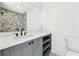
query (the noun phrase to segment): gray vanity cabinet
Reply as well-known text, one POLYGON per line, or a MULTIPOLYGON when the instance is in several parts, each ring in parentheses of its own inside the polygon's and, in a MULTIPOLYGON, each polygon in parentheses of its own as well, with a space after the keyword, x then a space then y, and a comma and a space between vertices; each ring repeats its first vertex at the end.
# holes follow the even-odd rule
POLYGON ((11 54, 9 55, 14 56, 32 56, 33 55, 32 46, 33 45, 26 45, 21 47, 15 48, 14 47, 11 51, 11 54))
POLYGON ((39 38, 34 39, 31 41, 25 42, 12 47, 2 50, 3 57, 4 56, 41 56, 42 54, 42 38, 41 37, 39 38))
POLYGON ((31 40, 30 42, 26 42, 18 45, 16 46, 11 47, 4 50, 3 51, 3 55, 6 56, 32 56, 33 54, 33 50, 31 40))
POLYGON ((0 50, 0 56, 2 56, 2 50, 0 50))
POLYGON ((42 56, 42 49, 43 51, 42 46, 42 37, 35 39, 34 42, 33 47, 34 45, 33 49, 34 47, 34 56, 42 56))
POLYGON ((14 56, 32 56, 33 54, 32 43, 30 46, 29 43, 26 43, 26 45, 22 46, 21 45, 17 47, 15 47, 11 50, 11 54, 9 55, 14 56))

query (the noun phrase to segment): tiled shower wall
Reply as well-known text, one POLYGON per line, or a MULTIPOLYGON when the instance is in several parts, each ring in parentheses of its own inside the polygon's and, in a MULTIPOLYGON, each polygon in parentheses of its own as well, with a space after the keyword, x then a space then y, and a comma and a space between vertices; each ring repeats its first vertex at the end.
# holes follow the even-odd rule
POLYGON ((23 14, 13 11, 3 8, 0 7, 0 32, 6 32, 13 31, 17 31, 17 27, 19 29, 23 28, 26 29, 26 25, 25 21, 26 23, 25 14, 23 14))

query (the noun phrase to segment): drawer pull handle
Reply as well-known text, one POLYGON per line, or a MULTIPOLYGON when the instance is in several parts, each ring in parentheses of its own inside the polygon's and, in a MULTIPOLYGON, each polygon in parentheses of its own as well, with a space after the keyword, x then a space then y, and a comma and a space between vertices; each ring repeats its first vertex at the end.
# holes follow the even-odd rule
POLYGON ((31 45, 31 43, 27 43, 30 45, 31 45))

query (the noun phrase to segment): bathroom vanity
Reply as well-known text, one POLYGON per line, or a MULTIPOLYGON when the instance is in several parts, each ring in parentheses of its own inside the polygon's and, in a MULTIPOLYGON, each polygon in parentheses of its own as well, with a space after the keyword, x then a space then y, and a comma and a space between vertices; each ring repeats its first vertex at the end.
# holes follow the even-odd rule
POLYGON ((49 32, 29 32, 28 31, 27 36, 23 36, 19 37, 12 36, 12 37, 8 35, 4 37, 1 37, 0 35, 0 56, 42 56, 49 55, 49 54, 51 51, 51 33, 49 32))

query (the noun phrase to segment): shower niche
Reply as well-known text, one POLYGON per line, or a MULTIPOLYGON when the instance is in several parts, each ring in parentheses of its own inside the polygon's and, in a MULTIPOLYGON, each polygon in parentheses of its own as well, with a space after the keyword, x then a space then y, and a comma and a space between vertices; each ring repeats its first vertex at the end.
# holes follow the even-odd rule
POLYGON ((17 31, 17 29, 19 29, 24 28, 26 31, 26 13, 21 13, 13 11, 0 7, 0 32, 6 32, 17 31))

